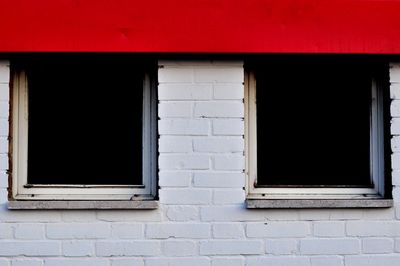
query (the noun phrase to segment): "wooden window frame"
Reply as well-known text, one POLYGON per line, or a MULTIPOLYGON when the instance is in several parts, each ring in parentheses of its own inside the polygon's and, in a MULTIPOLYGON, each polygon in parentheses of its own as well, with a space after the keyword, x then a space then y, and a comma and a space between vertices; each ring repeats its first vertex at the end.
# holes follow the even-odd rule
POLYGON ((142 171, 143 185, 58 185, 54 184, 34 185, 27 184, 28 135, 28 97, 29 87, 26 72, 23 70, 16 70, 13 76, 12 88, 10 133, 11 161, 12 168, 10 172, 11 189, 10 198, 11 201, 25 200, 33 201, 54 200, 108 201, 121 200, 127 201, 144 200, 154 200, 156 196, 157 178, 157 104, 155 75, 148 72, 144 75, 143 84, 143 122, 142 147, 143 167, 142 171))
POLYGON ((313 199, 317 200, 322 199, 352 199, 356 200, 365 199, 381 199, 385 198, 384 140, 384 111, 383 107, 384 101, 383 89, 377 80, 373 79, 371 86, 372 93, 371 110, 371 114, 370 118, 371 124, 370 129, 371 143, 370 150, 372 183, 374 184, 374 188, 353 188, 340 187, 335 188, 285 187, 277 188, 257 187, 257 125, 256 94, 256 80, 254 71, 245 71, 245 137, 246 173, 247 180, 246 185, 247 199, 267 199, 265 200, 295 199, 304 200, 313 199))

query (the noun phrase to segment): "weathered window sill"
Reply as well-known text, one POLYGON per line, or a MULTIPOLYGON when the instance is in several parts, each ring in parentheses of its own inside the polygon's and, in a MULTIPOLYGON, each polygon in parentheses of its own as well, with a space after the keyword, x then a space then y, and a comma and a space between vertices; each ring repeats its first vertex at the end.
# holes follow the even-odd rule
POLYGON ((393 206, 393 199, 246 199, 246 207, 249 209, 300 209, 323 208, 388 208, 393 206))
POLYGON ((39 200, 38 201, 22 200, 8 201, 8 209, 13 210, 79 210, 87 210, 91 209, 106 210, 121 210, 138 209, 142 210, 147 209, 149 210, 158 208, 158 201, 154 200, 132 201, 80 201, 76 200, 72 201, 50 200, 43 201, 39 200))

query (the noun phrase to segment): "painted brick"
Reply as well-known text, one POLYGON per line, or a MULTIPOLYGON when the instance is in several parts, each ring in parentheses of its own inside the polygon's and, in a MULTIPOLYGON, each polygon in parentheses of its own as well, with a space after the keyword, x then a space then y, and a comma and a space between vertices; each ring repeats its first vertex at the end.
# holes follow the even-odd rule
POLYGON ((363 210, 359 209, 332 209, 334 210, 329 210, 329 219, 332 220, 357 220, 362 219, 363 215, 363 210))
POLYGON ((390 98, 393 99, 400 99, 400 83, 394 83, 390 84, 390 98))
POLYGON ((244 139, 242 138, 200 138, 198 139, 194 139, 193 142, 193 147, 195 152, 209 152, 224 153, 243 152, 244 150, 244 139))
POLYGON ((9 61, 0 60, 0 83, 9 83, 10 79, 10 65, 9 61))
POLYGON ((392 193, 393 201, 396 202, 400 202, 400 187, 396 186, 393 186, 392 193))
POLYGON ((8 199, 8 193, 6 189, 0 189, 0 205, 5 205, 7 203, 8 199))
POLYGON ((200 254, 203 255, 247 255, 255 255, 263 253, 263 245, 262 241, 258 240, 209 240, 205 241, 200 241, 200 254))
POLYGON ((398 205, 395 207, 395 211, 396 219, 399 220, 400 220, 400 205, 398 205))
POLYGON ((109 266, 109 261, 106 259, 94 258, 74 259, 57 258, 54 258, 50 259, 45 259, 45 262, 44 266, 109 266))
POLYGON ((391 121, 391 131, 392 135, 400 135, 400 118, 392 118, 391 121))
MULTIPOLYGON (((169 62, 160 72, 163 80, 159 86, 160 106, 159 131, 161 135, 159 150, 163 156, 173 154, 179 156, 207 156, 207 169, 180 168, 172 163, 171 171, 162 170, 159 175, 160 193, 160 208, 156 210, 114 211, 39 211, 9 212, 4 204, 0 206, 0 252, 14 252, 0 259, 0 266, 9 266, 20 260, 34 266, 44 258, 45 265, 79 265, 121 266, 130 265, 192 265, 208 266, 230 265, 274 265, 343 266, 343 254, 347 265, 400 265, 398 254, 391 254, 400 251, 400 236, 399 221, 395 221, 395 213, 400 219, 400 208, 397 203, 400 198, 400 186, 394 188, 395 208, 377 209, 255 210, 248 210, 243 206, 244 164, 230 161, 221 165, 232 164, 225 170, 217 167, 217 158, 232 158, 243 153, 244 117, 223 118, 235 112, 243 112, 243 84, 230 75, 239 70, 243 74, 242 65, 217 64, 209 61, 189 62, 169 62), (218 104, 211 109, 204 111, 211 119, 184 119, 188 114, 188 106, 198 106, 218 104), (50 239, 64 239, 64 241, 22 241, 43 237, 43 221, 50 239), (224 104, 238 105, 233 112, 219 109, 224 104), (89 239, 103 239, 96 244, 97 254, 108 258, 87 257, 94 256, 95 243, 89 239), (209 253, 211 257, 197 256, 199 251, 209 253), (241 256, 254 251, 260 246, 260 251, 250 256, 241 256), (208 205, 215 204, 230 204, 227 206, 198 206, 202 204, 208 205), (354 256, 345 255, 360 253, 360 246, 365 254, 354 256), (344 224, 346 224, 346 234, 352 238, 344 238, 344 224), (155 256, 144 258, 134 258, 128 256, 155 256), (250 239, 244 239, 243 227, 250 239), (195 83, 205 73, 202 83, 195 83), (221 76, 216 78, 212 72, 219 72, 221 76), (97 225, 106 226, 105 230, 100 230, 97 225), (71 258, 71 256, 85 256, 88 258, 71 258), (168 116, 179 117, 172 119, 164 119, 168 116), (371 252, 383 254, 367 255, 371 252), (301 252, 312 256, 301 256, 301 252), (192 176, 194 190, 191 186, 192 176), (308 238, 313 236, 325 238, 308 238)), ((392 149, 396 152, 393 156, 393 184, 400 185, 400 140, 395 136, 392 141, 392 149)), ((0 118, 0 153, 6 155, 8 149, 5 144, 8 133, 8 114, 0 118)), ((7 182, 6 165, 0 171, 0 205, 5 201, 7 182)), ((400 99, 400 79, 392 80, 391 97, 400 99)), ((393 118, 392 133, 400 135, 400 118, 393 118)), ((8 96, 4 89, 8 84, 0 81, 0 101, 4 102, 8 96)), ((400 100, 392 103, 392 113, 400 117, 400 100)), ((0 165, 7 162, 7 156, 0 157, 0 165)), ((400 63, 395 73, 400 77, 400 63)))
POLYGON ((194 173, 193 184, 196 187, 223 188, 243 188, 245 185, 245 177, 244 173, 216 173, 210 172, 212 173, 194 173))
POLYGON ((42 224, 18 224, 15 228, 15 238, 18 239, 34 240, 37 239, 43 239, 45 234, 44 233, 44 225, 42 224))
POLYGON ((0 136, 3 136, 7 137, 9 133, 9 128, 8 119, 4 119, 4 118, 2 119, 0 115, 0 136))
POLYGON ((60 247, 60 243, 53 241, 2 241, 0 247, 0 256, 8 256, 6 257, 15 256, 56 256, 60 255, 61 251, 60 247))
POLYGON ((210 67, 225 66, 234 67, 243 67, 243 63, 242 61, 222 60, 213 60, 199 59, 193 60, 187 59, 189 60, 159 60, 159 65, 164 66, 179 67, 177 66, 184 67, 182 66, 191 67, 205 67, 203 66, 210 67))
POLYGON ((394 248, 394 252, 399 253, 400 253, 400 238, 396 238, 395 241, 394 246, 395 244, 394 248))
POLYGON ((241 84, 215 84, 214 87, 214 99, 243 99, 244 97, 244 86, 241 84))
POLYGON ((303 222, 270 222, 266 223, 251 223, 247 224, 246 229, 246 233, 248 237, 256 237, 283 238, 300 237, 304 237, 310 234, 310 227, 309 223, 303 222))
POLYGON ((338 256, 314 256, 312 257, 311 258, 311 266, 343 266, 343 261, 342 257, 338 256))
POLYGON ((161 221, 161 214, 160 210, 145 210, 125 211, 117 210, 111 211, 107 210, 109 211, 97 211, 97 219, 101 221, 112 222, 154 222, 161 221))
POLYGON ((158 99, 161 100, 206 100, 211 99, 212 95, 212 84, 192 84, 188 83, 186 84, 182 84, 176 83, 178 84, 160 84, 158 87, 158 99))
POLYGON ((7 203, 8 199, 8 193, 6 189, 0 189, 0 205, 5 205, 7 203))
POLYGON ((359 236, 366 237, 370 236, 372 237, 376 236, 377 237, 382 237, 386 236, 391 237, 396 236, 400 236, 400 222, 396 221, 349 221, 346 226, 347 235, 352 236, 359 236))
POLYGON ((0 101, 0 118, 7 118, 9 114, 8 115, 9 109, 9 103, 6 101, 0 101))
POLYGON ((165 223, 163 224, 148 224, 146 227, 146 236, 149 238, 159 239, 174 238, 186 238, 190 239, 209 238, 211 234, 211 227, 209 224, 199 223, 173 223, 169 224, 165 223))
POLYGON ((359 265, 366 266, 396 266, 400 265, 400 255, 362 255, 360 256, 346 256, 345 259, 345 265, 348 266, 361 266, 359 265))
POLYGON ((363 210, 363 214, 362 219, 365 220, 377 220, 378 217, 380 221, 381 220, 393 220, 395 216, 395 208, 377 208, 375 209, 367 209, 363 210))
POLYGON ((179 136, 180 137, 170 136, 161 136, 159 139, 159 152, 168 153, 188 152, 192 152, 193 151, 192 138, 179 136))
POLYGON ((0 223, 0 239, 10 239, 14 238, 14 227, 15 225, 11 223, 0 223))
POLYGON ((11 266, 41 266, 43 265, 43 261, 38 259, 29 259, 23 258, 25 259, 15 259, 11 261, 11 266))
POLYGON ((8 168, 8 155, 4 154, 0 154, 0 171, 3 170, 7 170, 8 168))
POLYGON ((212 260, 212 266, 244 266, 245 264, 245 259, 241 257, 213 257, 212 260))
MULTIPOLYGON (((210 122, 206 119, 163 119, 158 121, 158 130, 161 135, 180 135, 195 136, 208 135, 210 126, 210 122)), ((400 127, 399 130, 400 133, 400 127)))
POLYGON ((106 238, 110 237, 110 225, 105 223, 99 223, 95 224, 91 223, 65 223, 61 224, 48 224, 46 229, 47 231, 47 237, 50 239, 97 239, 106 238))
POLYGON ((400 82, 400 68, 399 64, 395 63, 390 63, 389 70, 390 81, 393 82, 400 82))
POLYGON ((111 260, 111 266, 144 266, 144 260, 140 258, 117 258, 119 259, 115 259, 111 260))
POLYGON ((391 103, 390 108, 390 112, 392 117, 400 117, 400 101, 398 100, 393 100, 391 103))
POLYGON ((95 211, 85 210, 80 210, 74 211, 70 210, 67 212, 63 212, 61 213, 62 217, 62 220, 65 222, 93 222, 97 221, 96 219, 96 215, 95 211))
POLYGON ((8 186, 8 174, 7 176, 6 171, 2 170, 4 171, 0 171, 0 188, 7 188, 8 186))
POLYGON ((244 71, 242 66, 239 66, 235 67, 217 67, 213 68, 209 67, 205 68, 195 68, 195 82, 209 82, 226 83, 224 82, 240 83, 244 82, 244 71))
POLYGON ((313 233, 315 236, 324 237, 341 237, 345 236, 345 223, 343 222, 315 222, 313 225, 313 233))
POLYGON ((146 262, 145 266, 189 266, 187 265, 194 266, 210 266, 211 264, 210 259, 205 257, 196 257, 168 258, 165 257, 161 258, 146 258, 145 262, 146 262))
POLYGON ((196 245, 194 241, 174 240, 169 240, 167 241, 163 241, 161 245, 162 252, 165 256, 169 256, 173 257, 178 256, 192 256, 196 254, 196 245))
POLYGON ((1 138, 0 136, 0 154, 4 154, 8 153, 8 139, 6 138, 1 138))
POLYGON ((167 172, 163 171, 159 173, 159 186, 164 187, 186 187, 190 186, 191 182, 191 174, 187 172, 178 172, 172 171, 174 172, 167 172))
POLYGON ((190 155, 186 154, 180 155, 161 154, 159 157, 159 169, 174 170, 204 170, 209 169, 210 157, 206 155, 190 155))
POLYGON ((8 101, 9 99, 9 93, 10 89, 9 88, 9 84, 3 83, 3 85, 0 81, 0 101, 8 101))
POLYGON ((400 170, 393 170, 392 173, 392 185, 399 186, 400 184, 400 170))
MULTIPOLYGON (((233 135, 231 136, 238 135, 244 135, 244 123, 243 119, 216 119, 214 120, 213 121, 213 135, 233 135)), ((400 131, 400 121, 399 123, 399 133, 400 131)))
POLYGON ((158 109, 159 117, 172 117, 170 118, 176 117, 180 117, 184 118, 191 117, 192 115, 193 104, 190 102, 163 102, 158 105, 158 109))
POLYGON ((245 235, 244 232, 243 224, 239 223, 217 223, 219 224, 214 224, 212 227, 213 237, 218 238, 231 239, 240 238, 244 238, 245 235))
POLYGON ((169 220, 174 221, 190 221, 199 220, 199 211, 197 207, 191 206, 169 206, 166 214, 169 220))
POLYGON ((0 205, 5 205, 7 203, 8 199, 8 193, 6 189, 0 189, 0 205))
POLYGON ((362 252, 366 254, 391 253, 393 253, 394 249, 394 243, 393 239, 387 238, 366 238, 362 240, 362 252))
POLYGON ((296 239, 267 239, 265 245, 267 254, 278 255, 287 255, 296 254, 298 247, 297 249, 298 244, 296 239))
POLYGON ((62 252, 64 256, 69 257, 76 257, 93 256, 94 252, 94 246, 92 242, 88 241, 66 241, 62 243, 62 252))
POLYGON ((299 211, 299 218, 300 220, 309 221, 326 220, 330 220, 331 215, 331 211, 328 209, 303 209, 299 211))
POLYGON ((280 266, 310 266, 310 263, 309 258, 305 257, 298 257, 300 256, 295 257, 291 256, 271 257, 263 257, 253 256, 251 257, 247 257, 246 260, 246 266, 263 266, 267 265, 280 266))
POLYGON ((304 239, 300 240, 300 253, 307 255, 336 255, 356 254, 360 253, 360 240, 353 238, 337 238, 333 239, 304 239))
POLYGON ((262 212, 258 212, 250 211, 245 208, 241 205, 234 206, 227 206, 219 207, 215 206, 209 207, 201 207, 200 212, 202 221, 217 221, 215 222, 222 221, 230 222, 247 221, 263 221, 266 217, 266 213, 262 212))
POLYGON ((30 223, 41 222, 56 222, 61 221, 61 216, 60 212, 48 211, 40 210, 42 211, 28 211, 16 212, 12 212, 8 211, 5 207, 4 209, 0 207, 0 221, 3 222, 11 222, 22 223, 26 222, 30 223))
POLYGON ((125 223, 115 223, 111 225, 112 236, 116 238, 125 239, 134 239, 143 238, 144 234, 144 226, 143 224, 125 223))
POLYGON ((194 108, 194 117, 205 117, 216 118, 214 117, 223 118, 242 118, 244 115, 244 106, 242 102, 236 101, 238 102, 230 101, 217 101, 213 102, 199 102, 195 103, 194 108))
POLYGON ((233 190, 215 190, 213 193, 213 203, 216 204, 232 204, 243 203, 245 200, 245 191, 242 189, 237 189, 233 190))
POLYGON ((164 204, 210 204, 212 200, 212 192, 208 190, 204 189, 174 189, 164 188, 159 191, 160 198, 160 202, 164 204))
POLYGON ((160 250, 160 241, 142 240, 138 241, 100 241, 96 243, 96 252, 97 256, 103 256, 107 257, 112 256, 151 256, 160 255, 161 251, 160 250))
POLYGON ((214 155, 213 158, 214 169, 217 170, 239 170, 243 171, 245 165, 245 160, 243 155, 214 155))
POLYGON ((167 83, 186 82, 191 83, 193 80, 193 76, 194 72, 193 69, 189 68, 181 68, 163 67, 165 68, 160 68, 158 72, 158 79, 159 83, 167 83))

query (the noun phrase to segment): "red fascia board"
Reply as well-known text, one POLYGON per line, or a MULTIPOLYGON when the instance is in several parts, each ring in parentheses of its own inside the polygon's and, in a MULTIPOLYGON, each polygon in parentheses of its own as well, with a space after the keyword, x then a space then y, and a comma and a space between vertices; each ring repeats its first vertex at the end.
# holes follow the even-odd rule
POLYGON ((216 0, 111 0, 0 0, 0 52, 129 52, 162 53, 343 53, 366 54, 400 54, 400 0, 216 0))

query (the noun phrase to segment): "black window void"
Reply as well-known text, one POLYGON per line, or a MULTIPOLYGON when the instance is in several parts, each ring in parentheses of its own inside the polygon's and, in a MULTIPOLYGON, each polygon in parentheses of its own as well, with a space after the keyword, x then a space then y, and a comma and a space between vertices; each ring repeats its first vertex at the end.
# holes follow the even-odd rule
POLYGON ((313 58, 297 58, 272 60, 256 68, 257 146, 257 186, 278 186, 339 187, 343 186, 354 187, 372 187, 371 174, 371 102, 372 80, 377 68, 358 60, 335 60, 328 58, 319 59, 313 58))
POLYGON ((28 81, 29 106, 28 141, 28 184, 63 184, 138 185, 142 184, 142 117, 143 87, 144 69, 123 59, 98 58, 68 59, 64 58, 60 60, 34 60, 26 66, 28 81))

